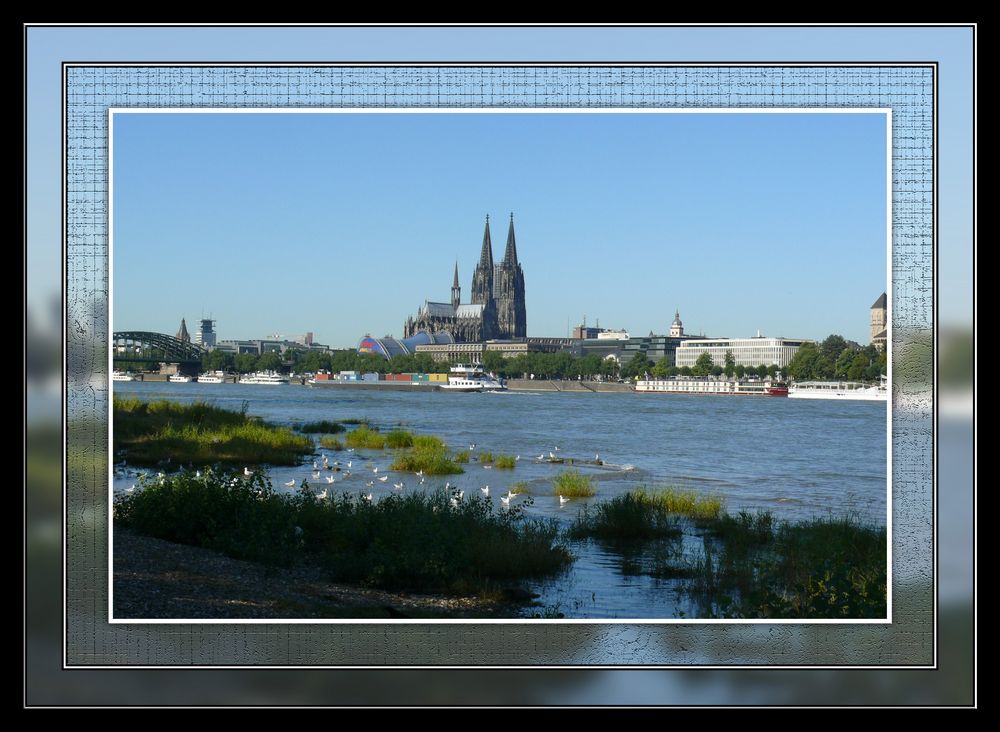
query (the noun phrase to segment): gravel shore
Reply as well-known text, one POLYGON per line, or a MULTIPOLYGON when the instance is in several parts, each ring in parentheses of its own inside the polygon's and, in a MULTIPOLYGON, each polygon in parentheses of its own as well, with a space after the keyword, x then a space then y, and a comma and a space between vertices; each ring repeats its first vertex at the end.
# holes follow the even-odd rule
POLYGON ((125 529, 114 528, 114 618, 119 619, 273 618, 278 619, 326 618, 454 618, 519 617, 522 606, 475 597, 458 597, 396 593, 348 586, 327 581, 319 568, 310 566, 275 567, 233 559, 212 551, 138 535, 125 529))

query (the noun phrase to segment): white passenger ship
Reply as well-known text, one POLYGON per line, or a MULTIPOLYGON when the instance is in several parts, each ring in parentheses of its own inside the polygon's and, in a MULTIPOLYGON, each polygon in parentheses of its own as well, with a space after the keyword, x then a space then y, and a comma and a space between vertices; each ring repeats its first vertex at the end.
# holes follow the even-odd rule
POLYGON ((173 374, 168 377, 168 382, 173 383, 188 383, 192 382, 192 377, 186 375, 180 374, 173 374))
POLYGON ((272 385, 279 384, 289 384, 289 378, 276 372, 257 372, 252 374, 248 374, 240 377, 239 383, 244 384, 272 385))
POLYGON ((220 384, 224 382, 224 377, 225 375, 223 371, 217 371, 213 372, 207 372, 199 375, 197 379, 198 383, 220 384))
POLYGON ((887 381, 884 377, 879 384, 867 384, 858 382, 808 381, 794 383, 789 387, 789 398, 808 399, 847 400, 887 401, 888 395, 887 381))
POLYGON ((130 372, 123 372, 116 370, 112 372, 112 381, 121 382, 130 382, 136 380, 135 376, 130 372))
POLYGON ((480 365, 467 366, 462 364, 451 367, 448 382, 440 385, 441 390, 465 392, 504 391, 508 388, 500 381, 492 376, 485 373, 480 365))

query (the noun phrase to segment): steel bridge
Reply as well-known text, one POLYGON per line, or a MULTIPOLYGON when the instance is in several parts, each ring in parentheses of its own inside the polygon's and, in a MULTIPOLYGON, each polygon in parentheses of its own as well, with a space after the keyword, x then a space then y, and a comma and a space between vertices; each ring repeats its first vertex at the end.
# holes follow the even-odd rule
POLYGON ((183 341, 175 337, 161 333, 138 331, 113 332, 112 339, 112 352, 114 362, 156 362, 177 364, 180 371, 191 371, 200 369, 202 357, 207 351, 199 345, 183 341))

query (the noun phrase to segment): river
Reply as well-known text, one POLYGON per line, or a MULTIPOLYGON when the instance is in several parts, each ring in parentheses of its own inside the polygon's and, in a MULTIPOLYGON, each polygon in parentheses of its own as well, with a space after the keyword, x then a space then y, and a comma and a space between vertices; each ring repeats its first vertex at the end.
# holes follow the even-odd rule
MULTIPOLYGON (((422 487, 412 475, 402 476, 407 490, 427 490, 452 482, 471 496, 487 484, 494 502, 513 481, 529 480, 534 496, 526 513, 569 524, 583 505, 610 498, 637 486, 681 486, 722 496, 730 513, 743 509, 772 511, 777 518, 791 520, 854 514, 864 521, 885 526, 887 511, 887 411, 885 403, 728 396, 510 392, 477 394, 392 392, 278 385, 116 382, 114 392, 149 399, 165 398, 182 402, 205 400, 224 408, 239 410, 245 401, 249 412, 277 425, 362 417, 383 428, 400 425, 415 432, 439 435, 454 449, 476 445, 476 451, 521 455, 515 470, 486 469, 472 461, 462 475, 428 479, 422 487), (561 457, 592 461, 599 454, 604 466, 578 466, 596 477, 598 492, 593 499, 573 499, 563 506, 549 492, 549 480, 565 467, 535 460, 551 451, 561 457)), ((573 542, 570 547, 577 559, 566 576, 531 584, 547 611, 570 617, 607 618, 673 618, 692 613, 675 581, 623 574, 621 556, 592 542, 573 542)), ((311 479, 311 458, 300 467, 270 467, 271 481, 278 491, 289 480, 311 479)), ((375 452, 353 455, 330 452, 330 460, 372 459, 385 469, 389 456, 375 452)), ((336 486, 360 493, 371 473, 356 474, 336 486)), ((390 493, 401 474, 393 474, 393 479, 372 488, 375 500, 390 493)), ((136 481, 128 472, 116 474, 113 488, 119 492, 136 481)))

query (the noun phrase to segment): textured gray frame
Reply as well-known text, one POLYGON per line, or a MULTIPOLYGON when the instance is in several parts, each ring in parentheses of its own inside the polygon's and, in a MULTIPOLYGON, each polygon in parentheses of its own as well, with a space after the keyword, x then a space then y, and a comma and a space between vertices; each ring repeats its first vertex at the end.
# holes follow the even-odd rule
POLYGON ((934 508, 932 391, 924 376, 899 367, 900 343, 933 330, 935 70, 934 65, 488 65, 139 65, 129 66, 64 64, 64 194, 67 330, 67 407, 65 514, 66 665, 295 666, 496 666, 705 665, 932 665, 935 660, 934 508), (524 624, 504 625, 108 624, 107 619, 107 336, 109 284, 108 231, 107 110, 111 107, 489 107, 888 108, 892 110, 892 255, 894 374, 892 455, 893 559, 893 623, 889 625, 556 625, 524 624))

